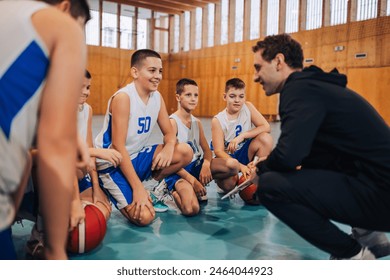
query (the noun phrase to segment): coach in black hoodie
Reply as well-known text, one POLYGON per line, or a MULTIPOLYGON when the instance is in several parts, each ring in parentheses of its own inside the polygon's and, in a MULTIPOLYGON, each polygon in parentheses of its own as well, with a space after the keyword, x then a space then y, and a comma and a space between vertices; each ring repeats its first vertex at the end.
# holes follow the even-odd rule
POLYGON ((254 56, 255 80, 261 84, 267 95, 280 93, 281 135, 275 148, 268 157, 257 165, 257 176, 251 180, 258 182, 258 196, 265 207, 309 242, 337 258, 358 259, 374 259, 372 252, 336 226, 331 220, 357 227, 379 231, 390 231, 390 130, 388 125, 370 104, 358 94, 346 87, 347 78, 335 69, 329 73, 323 72, 320 68, 313 66, 303 69, 303 52, 299 43, 286 34, 265 37, 253 47, 254 56))

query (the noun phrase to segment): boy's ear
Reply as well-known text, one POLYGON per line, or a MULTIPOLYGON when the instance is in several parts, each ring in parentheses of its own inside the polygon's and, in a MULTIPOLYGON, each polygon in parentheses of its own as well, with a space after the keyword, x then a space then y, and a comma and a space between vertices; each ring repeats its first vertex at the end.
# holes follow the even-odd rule
POLYGON ((70 11, 71 5, 70 1, 66 0, 63 1, 62 1, 58 4, 58 8, 63 12, 70 14, 70 11))
POLYGON ((138 76, 138 69, 135 67, 131 67, 130 71, 131 75, 133 78, 137 78, 138 76))
POLYGON ((226 101, 226 93, 223 93, 223 100, 226 101))
POLYGON ((179 103, 180 99, 180 94, 176 94, 176 99, 179 103))

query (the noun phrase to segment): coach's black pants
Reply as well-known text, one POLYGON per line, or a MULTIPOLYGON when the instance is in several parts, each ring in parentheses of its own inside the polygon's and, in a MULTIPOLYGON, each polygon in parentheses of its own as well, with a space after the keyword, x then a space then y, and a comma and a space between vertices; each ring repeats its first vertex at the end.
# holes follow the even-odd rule
POLYGON ((365 176, 351 177, 344 174, 325 170, 303 169, 299 171, 283 173, 279 172, 268 172, 260 175, 258 193, 261 202, 268 210, 285 223, 305 239, 314 245, 338 258, 349 258, 357 254, 362 247, 346 233, 338 228, 331 220, 352 226, 379 231, 390 231, 390 192, 376 187, 374 183, 365 176))

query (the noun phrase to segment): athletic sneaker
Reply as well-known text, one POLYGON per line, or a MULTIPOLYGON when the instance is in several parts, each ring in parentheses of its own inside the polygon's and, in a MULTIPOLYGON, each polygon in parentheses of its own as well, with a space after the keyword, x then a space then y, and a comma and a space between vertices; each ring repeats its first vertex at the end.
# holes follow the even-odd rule
POLYGON ((165 190, 167 191, 164 195, 162 199, 163 203, 169 207, 169 209, 174 210, 179 214, 181 213, 181 211, 177 205, 171 193, 171 192, 168 191, 168 189, 165 190))
POLYGON ((390 243, 385 233, 358 228, 352 228, 351 236, 356 240, 363 246, 367 246, 377 259, 383 257, 390 255, 390 243))
POLYGON ((161 180, 158 185, 154 187, 153 191, 150 193, 153 193, 155 197, 159 200, 162 200, 163 196, 168 192, 167 184, 166 184, 165 180, 161 180))
POLYGON ((221 188, 217 185, 216 186, 216 190, 218 194, 225 194, 226 192, 221 188))
POLYGON ((336 258, 332 256, 331 255, 330 260, 374 260, 376 259, 373 253, 366 247, 362 247, 361 251, 359 253, 354 256, 350 258, 336 258))
POLYGON ((35 260, 43 260, 45 259, 44 254, 43 233, 44 232, 39 232, 36 225, 34 225, 32 229, 30 238, 27 242, 26 246, 26 250, 27 258, 35 260))
POLYGON ((150 191, 150 196, 152 200, 152 202, 155 212, 159 212, 160 213, 168 211, 169 208, 168 207, 160 198, 160 200, 151 192, 150 191))

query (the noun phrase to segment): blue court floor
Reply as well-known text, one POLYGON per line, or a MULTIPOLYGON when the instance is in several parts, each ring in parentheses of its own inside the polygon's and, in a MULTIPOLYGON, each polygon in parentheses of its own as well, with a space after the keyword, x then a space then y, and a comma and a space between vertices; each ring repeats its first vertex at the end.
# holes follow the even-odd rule
MULTIPOLYGON (((80 255, 71 255, 70 258, 76 260, 255 260, 259 259, 272 260, 324 260, 330 258, 327 254, 308 243, 272 215, 262 206, 246 206, 238 195, 232 199, 221 200, 221 195, 216 192, 214 182, 208 188, 208 202, 201 204, 201 213, 194 217, 184 217, 172 209, 165 213, 157 213, 156 218, 152 224, 146 227, 137 227, 128 222, 118 211, 114 210, 108 224, 107 232, 103 243, 92 252, 80 255)), ((19 224, 13 225, 13 232, 19 258, 24 259, 24 247, 31 231, 32 223, 24 220, 23 227, 19 224)), ((202 119, 207 139, 211 139, 210 119, 202 119)), ((280 135, 279 122, 272 123, 272 134, 275 140, 280 135)), ((102 116, 95 116, 94 121, 94 134, 96 135, 102 122, 102 116)), ((152 143, 161 143, 161 134, 155 130, 152 143)), ((349 231, 349 227, 340 225, 345 231, 349 231)))

